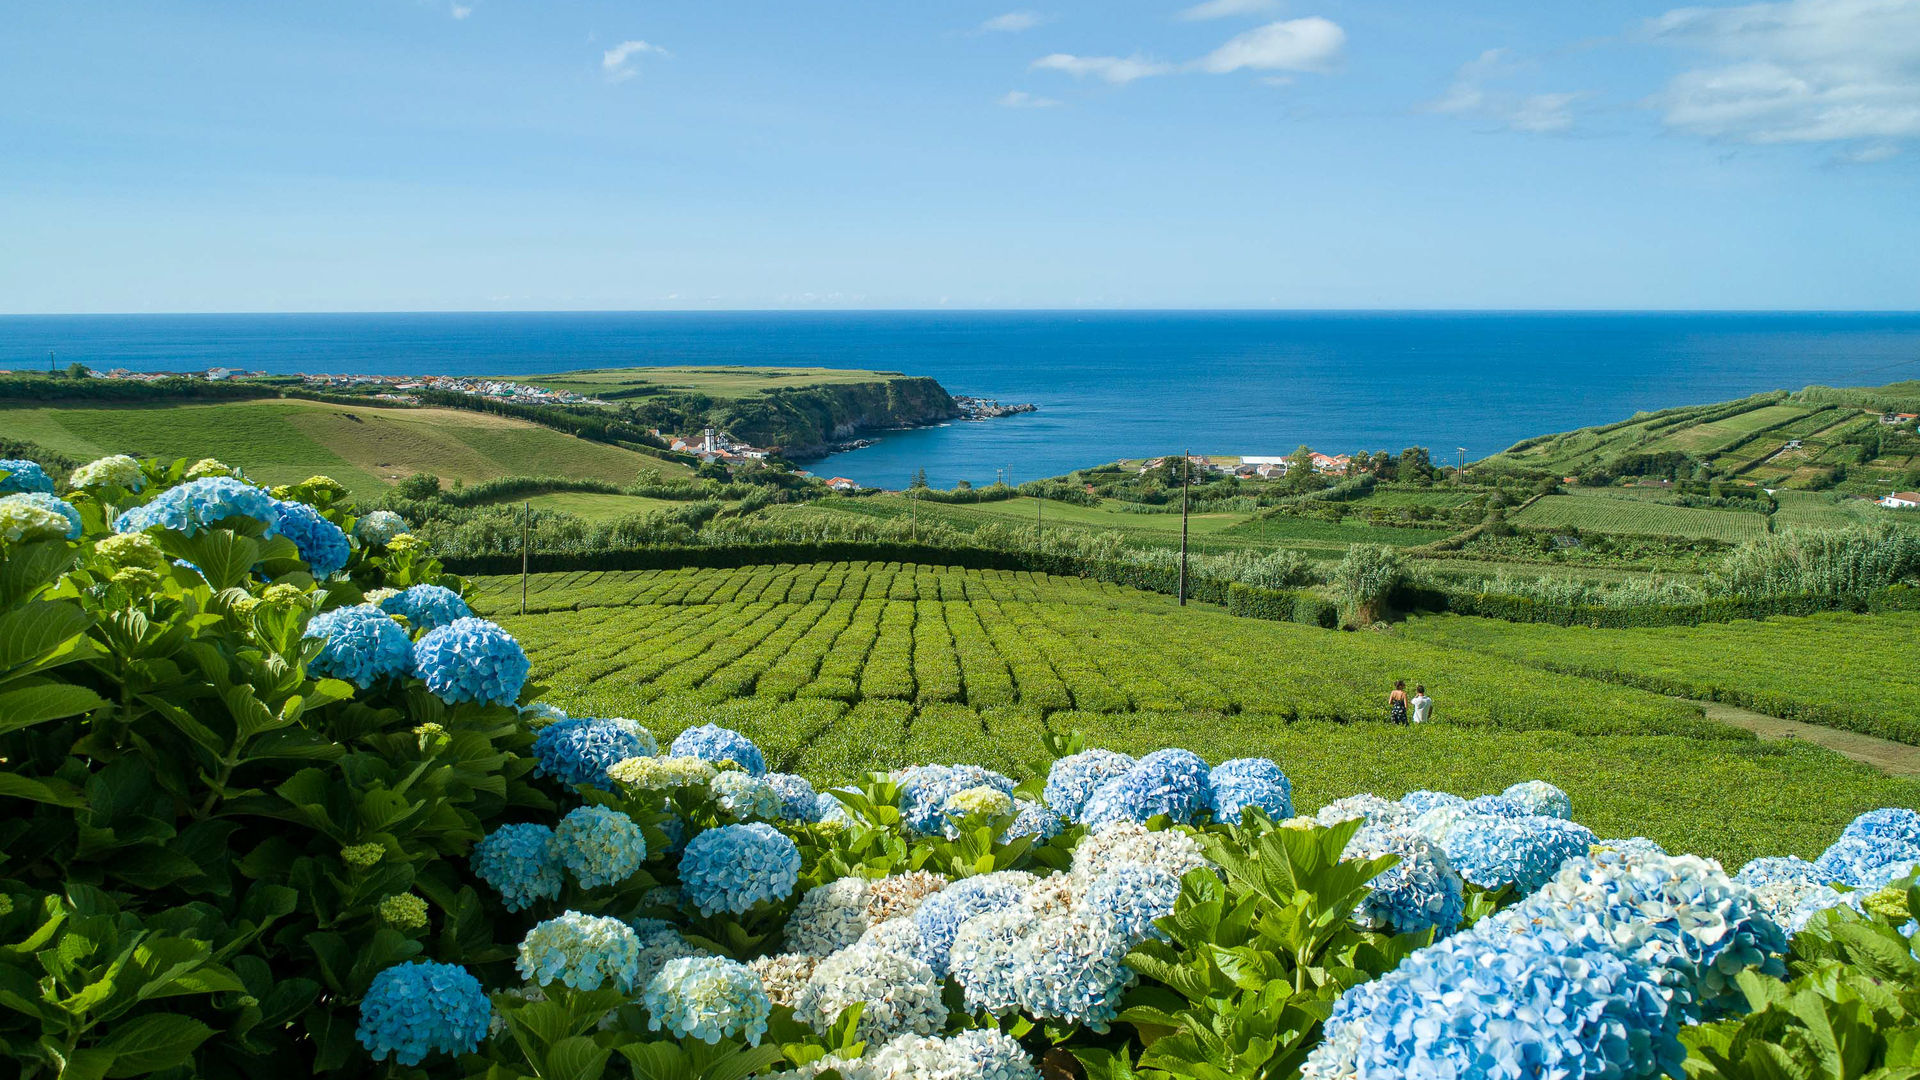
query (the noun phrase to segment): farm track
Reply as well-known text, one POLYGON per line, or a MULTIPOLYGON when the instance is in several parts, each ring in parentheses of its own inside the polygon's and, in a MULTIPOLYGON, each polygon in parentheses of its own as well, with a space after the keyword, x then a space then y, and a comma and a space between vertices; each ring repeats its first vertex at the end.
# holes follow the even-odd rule
POLYGON ((1714 701, 1691 701, 1701 707, 1707 718, 1751 731, 1763 739, 1799 740, 1816 744, 1856 761, 1869 765, 1890 776, 1920 776, 1920 748, 1863 734, 1785 719, 1714 701))

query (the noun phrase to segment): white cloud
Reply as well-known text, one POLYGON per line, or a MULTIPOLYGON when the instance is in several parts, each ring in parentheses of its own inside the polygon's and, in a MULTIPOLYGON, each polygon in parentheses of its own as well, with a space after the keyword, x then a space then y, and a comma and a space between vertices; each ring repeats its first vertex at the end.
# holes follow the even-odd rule
POLYGON ((983 31, 994 32, 1020 32, 1034 28, 1046 21, 1042 15, 1029 11, 1015 11, 1002 14, 986 20, 978 28, 983 31))
POLYGON ((1055 53, 1034 61, 1031 67, 1036 70, 1051 70, 1064 72, 1078 78, 1095 77, 1117 85, 1123 85, 1141 78, 1166 74, 1175 70, 1173 65, 1136 56, 1128 58, 1110 57, 1086 57, 1062 53, 1055 53))
POLYGON ((1462 65, 1446 92, 1439 98, 1425 104, 1421 107, 1423 111, 1442 113, 1459 113, 1477 110, 1486 104, 1488 95, 1483 83, 1509 67, 1506 49, 1487 49, 1478 57, 1462 65))
POLYGON ((472 12, 474 8, 470 5, 465 5, 458 3, 453 3, 450 8, 450 15, 456 20, 465 20, 472 12))
POLYGON ((1546 93, 1524 97, 1507 118, 1508 126, 1517 131, 1534 134, 1553 134, 1567 131, 1573 127, 1574 119, 1571 106, 1581 95, 1574 93, 1546 93))
POLYGON ((1279 8, 1278 0, 1206 0, 1180 12, 1178 18, 1191 21, 1215 19, 1264 13, 1279 8))
POLYGON ((1060 106, 1062 101, 1017 90, 1011 90, 996 100, 999 105, 1010 108, 1048 108, 1060 106))
POLYGON ((1264 71, 1326 71, 1337 61, 1345 42, 1345 31, 1327 18, 1313 17, 1273 22, 1238 35, 1195 63, 1200 70, 1218 75, 1245 69, 1264 71))
POLYGON ((1773 143, 1920 138, 1920 0, 1785 0, 1720 8, 1691 7, 1673 10, 1650 21, 1645 27, 1651 40, 1707 53, 1715 59, 1677 75, 1653 101, 1672 129, 1707 137, 1749 143, 1773 143))
POLYGON ((609 80, 616 82, 628 80, 638 74, 636 59, 645 54, 669 55, 666 50, 642 40, 627 40, 604 52, 601 64, 609 80))
POLYGON ((1487 50, 1461 66, 1442 96, 1416 107, 1422 112, 1490 117, 1507 129, 1529 134, 1557 134, 1571 130, 1576 122, 1572 105, 1586 95, 1566 92, 1520 95, 1488 87, 1489 83, 1522 71, 1527 66, 1513 58, 1506 49, 1487 50))
POLYGON ((1851 164, 1871 164, 1889 160, 1899 155, 1902 151, 1897 145, 1886 143, 1876 143, 1842 153, 1838 158, 1843 162, 1851 164))

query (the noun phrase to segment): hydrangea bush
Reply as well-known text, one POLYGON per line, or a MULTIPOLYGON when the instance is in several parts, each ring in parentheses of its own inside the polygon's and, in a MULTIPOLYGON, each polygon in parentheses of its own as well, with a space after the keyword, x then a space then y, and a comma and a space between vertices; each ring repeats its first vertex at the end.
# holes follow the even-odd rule
MULTIPOLYGON (((664 750, 646 727, 621 717, 572 717, 539 701, 525 652, 390 516, 355 516, 342 488, 322 476, 267 492, 224 465, 101 460, 74 472, 62 497, 18 464, 0 501, 0 628, 34 626, 33 655, 0 670, 0 695, 34 693, 34 718, 0 729, 9 815, 0 826, 0 986, 33 987, 0 1012, 0 1038, 27 1075, 379 1075, 389 1067, 428 1076, 670 1075, 1015 1078, 1081 1076, 1630 1077, 1739 1065, 1740 1055, 1806 1050, 1805 1011, 1760 1021, 1776 983, 1843 1008, 1846 964, 1886 972, 1911 954, 1920 814, 1895 808, 1862 814, 1818 859, 1759 859, 1735 874, 1641 838, 1597 841, 1563 790, 1535 781, 1488 793, 1351 794, 1300 817, 1283 764, 1257 757, 1210 763, 1178 747, 1134 757, 1054 738, 1054 761, 1021 779, 967 763, 930 763, 881 775, 806 778, 776 771, 746 733, 694 716, 664 750)), ((1913 1045, 1895 1033, 1872 1064, 1913 1045)))

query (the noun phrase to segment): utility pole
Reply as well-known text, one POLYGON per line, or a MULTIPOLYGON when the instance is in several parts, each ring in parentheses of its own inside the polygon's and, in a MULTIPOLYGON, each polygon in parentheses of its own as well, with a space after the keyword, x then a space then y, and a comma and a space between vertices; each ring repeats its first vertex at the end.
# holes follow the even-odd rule
POLYGON ((1456 480, 1464 483, 1464 455, 1467 449, 1463 447, 1456 447, 1459 463, 1456 480))
POLYGON ((1181 549, 1177 594, 1179 606, 1186 606, 1188 562, 1188 490, 1190 486, 1190 471, 1191 465, 1190 452, 1183 450, 1183 466, 1181 512, 1182 516, 1181 549))
POLYGON ((1036 492, 1036 533, 1038 534, 1041 529, 1043 524, 1042 517, 1042 511, 1044 503, 1044 494, 1036 492))
POLYGON ((527 608, 529 549, 530 504, 530 500, 523 504, 522 538, 522 562, 520 614, 525 615, 527 608))
POLYGON ((914 543, 917 543, 917 499, 914 487, 910 479, 908 494, 910 506, 910 537, 914 543))

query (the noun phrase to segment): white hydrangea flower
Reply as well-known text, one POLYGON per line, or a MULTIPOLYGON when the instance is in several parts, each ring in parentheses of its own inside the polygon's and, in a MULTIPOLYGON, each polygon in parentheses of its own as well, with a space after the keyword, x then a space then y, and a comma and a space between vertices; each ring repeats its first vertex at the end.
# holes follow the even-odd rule
POLYGON ((785 926, 785 946, 788 952, 816 957, 824 957, 857 941, 869 926, 867 910, 871 882, 858 876, 842 878, 810 889, 796 906, 785 926))
POLYGON ((1186 832, 1175 829, 1152 832, 1143 825, 1130 822, 1120 822, 1102 826, 1084 838, 1074 852, 1071 874, 1082 887, 1116 866, 1129 863, 1161 868, 1178 878, 1196 868, 1211 866, 1199 846, 1186 832))
POLYGON ((857 1028, 858 1037, 871 1043, 900 1034, 930 1034, 939 1032, 948 1019, 939 981, 931 967, 911 955, 857 943, 822 960, 797 995, 792 1006, 795 1016, 824 1035, 844 1009, 856 1002, 865 1003, 857 1028))

